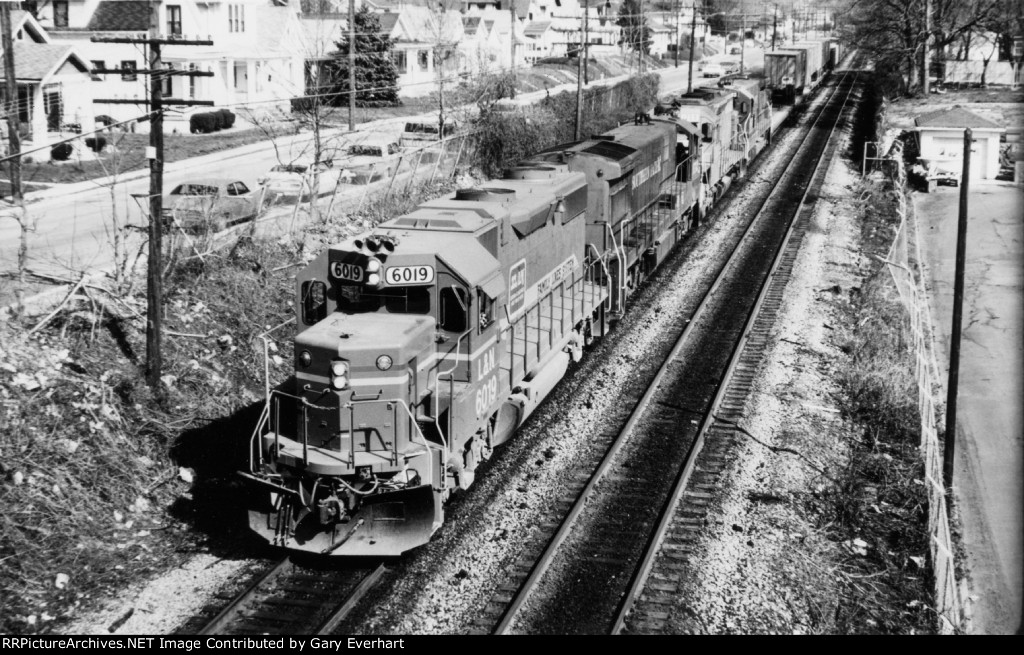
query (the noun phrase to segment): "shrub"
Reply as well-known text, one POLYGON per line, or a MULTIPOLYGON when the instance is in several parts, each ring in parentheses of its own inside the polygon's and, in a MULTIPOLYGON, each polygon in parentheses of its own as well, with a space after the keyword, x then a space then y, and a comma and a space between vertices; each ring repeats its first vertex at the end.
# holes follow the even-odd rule
POLYGON ((69 143, 65 143, 56 144, 51 150, 51 159, 57 161, 65 161, 69 159, 73 151, 73 146, 69 143))
POLYGON ((203 134, 212 132, 218 129, 217 118, 214 113, 205 112, 195 114, 190 117, 190 132, 203 134))
POLYGON ((234 124, 236 116, 230 110, 226 109, 220 109, 218 113, 222 116, 223 120, 223 128, 231 128, 234 124))
POLYGON ((217 131, 225 127, 225 120, 223 115, 218 111, 214 112, 210 112, 208 115, 212 118, 214 125, 214 129, 217 131))
POLYGON ((87 137, 85 140, 85 145, 95 152, 101 152, 105 148, 107 141, 105 137, 101 136, 94 137, 87 137))

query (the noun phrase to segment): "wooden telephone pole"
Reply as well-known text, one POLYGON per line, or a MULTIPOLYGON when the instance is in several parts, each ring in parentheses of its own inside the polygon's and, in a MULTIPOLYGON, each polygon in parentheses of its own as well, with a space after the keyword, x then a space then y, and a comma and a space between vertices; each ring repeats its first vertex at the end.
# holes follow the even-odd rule
POLYGON ((515 24, 516 13, 514 0, 507 0, 509 4, 510 20, 510 36, 511 52, 510 69, 512 76, 512 80, 510 96, 513 100, 516 96, 516 85, 517 81, 516 64, 516 49, 515 24))
POLYGON ((11 14, 11 3, 3 1, 0 5, 0 29, 2 29, 2 45, 4 60, 4 66, 6 101, 6 115, 8 130, 8 156, 12 157, 10 167, 10 180, 12 201, 20 210, 23 204, 21 178, 21 169, 17 82, 15 68, 11 14))
POLYGON ((691 5, 692 13, 689 52, 689 59, 688 78, 687 93, 692 92, 693 84, 693 64, 695 43, 695 35, 697 11, 696 3, 691 5))
MULTIPOLYGON (((148 47, 148 69, 133 72, 149 76, 149 100, 99 99, 93 101, 99 104, 149 104, 150 144, 147 153, 150 163, 149 213, 147 287, 147 349, 146 380, 150 387, 159 388, 162 369, 162 213, 164 140, 163 135, 163 111, 167 105, 192 106, 213 106, 214 102, 188 99, 163 98, 161 87, 166 76, 199 77, 212 77, 214 72, 169 70, 164 68, 161 56, 162 45, 214 45, 211 39, 199 40, 184 39, 180 35, 168 34, 168 38, 160 38, 159 4, 151 1, 148 37, 91 37, 93 42, 144 45, 148 47)), ((124 74, 122 69, 93 69, 96 74, 124 74)))

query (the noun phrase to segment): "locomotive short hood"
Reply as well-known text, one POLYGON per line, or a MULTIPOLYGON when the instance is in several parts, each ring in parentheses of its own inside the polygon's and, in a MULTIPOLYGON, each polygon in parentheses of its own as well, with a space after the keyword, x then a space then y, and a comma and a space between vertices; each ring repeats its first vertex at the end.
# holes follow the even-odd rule
POLYGON ((354 353, 377 352, 388 354, 397 362, 405 362, 429 347, 435 326, 435 320, 429 316, 372 313, 349 315, 334 313, 315 325, 308 328, 297 336, 297 345, 336 350, 338 356, 347 359, 354 353))

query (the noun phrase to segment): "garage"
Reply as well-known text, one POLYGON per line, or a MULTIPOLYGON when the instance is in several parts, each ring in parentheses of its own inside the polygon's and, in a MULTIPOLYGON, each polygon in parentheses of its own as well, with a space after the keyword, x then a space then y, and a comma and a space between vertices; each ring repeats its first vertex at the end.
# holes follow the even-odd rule
POLYGON ((959 174, 962 170, 963 141, 965 128, 971 128, 974 142, 971 152, 970 175, 971 180, 994 179, 999 171, 999 146, 1000 134, 1006 130, 998 124, 967 109, 958 106, 918 116, 915 120, 920 138, 920 157, 941 169, 959 174))

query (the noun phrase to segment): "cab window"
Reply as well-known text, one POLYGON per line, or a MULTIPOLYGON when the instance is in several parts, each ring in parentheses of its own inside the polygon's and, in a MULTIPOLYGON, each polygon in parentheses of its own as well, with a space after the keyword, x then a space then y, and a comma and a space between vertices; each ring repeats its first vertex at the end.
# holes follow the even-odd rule
POLYGON ((489 297, 484 291, 479 290, 477 294, 478 300, 479 324, 479 332, 482 332, 492 325, 494 318, 494 300, 489 297))
POLYGON ((439 294, 440 312, 438 322, 441 328, 446 331, 460 333, 465 332, 467 326, 468 304, 468 298, 465 290, 454 286, 450 286, 441 289, 439 294))
POLYGON ((338 310, 348 314, 380 312, 383 308, 386 313, 403 314, 427 314, 430 310, 430 294, 429 287, 423 286, 397 287, 387 287, 380 289, 372 289, 356 284, 343 284, 338 286, 338 310))
POLYGON ((327 293, 326 284, 321 281, 307 281, 302 283, 301 292, 302 290, 302 320, 307 325, 313 325, 326 317, 327 313, 327 293))

